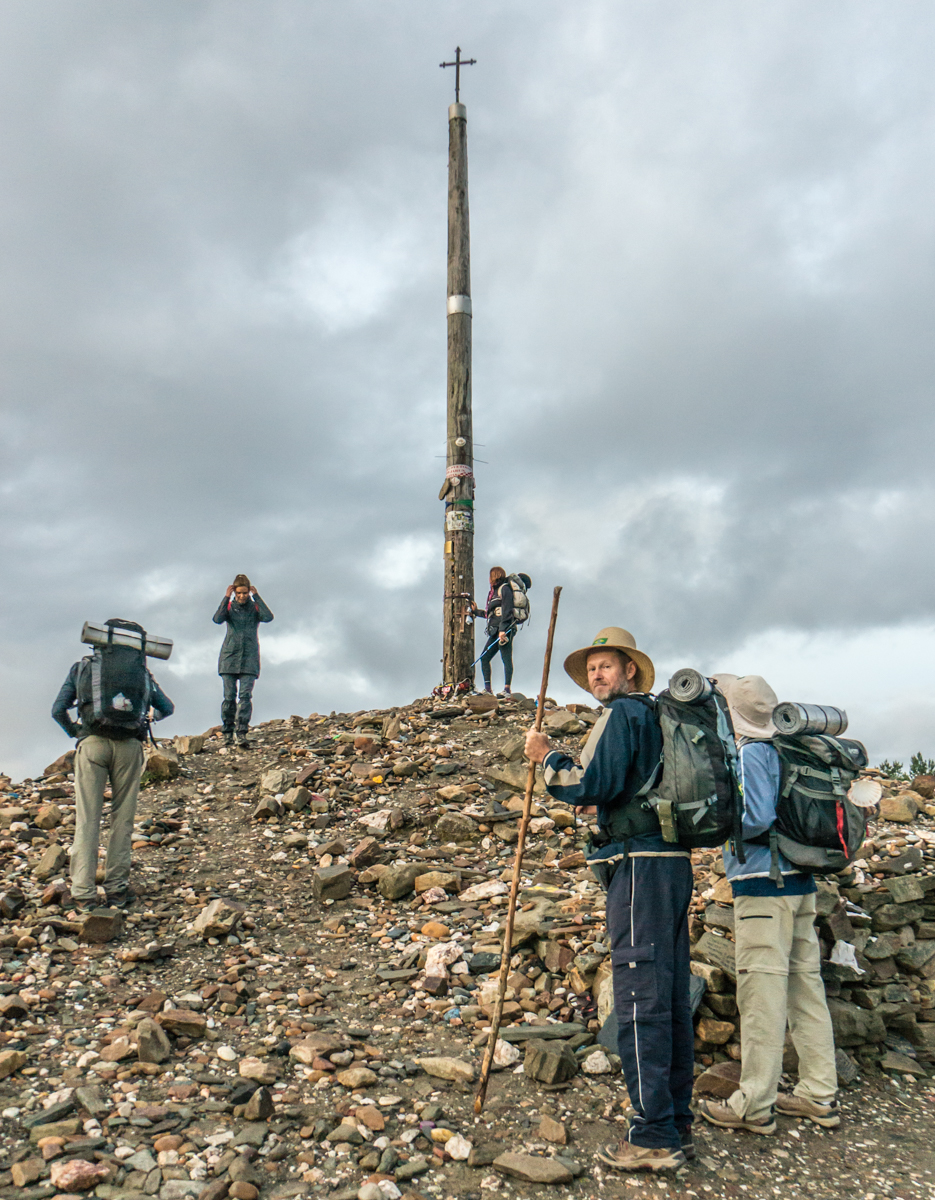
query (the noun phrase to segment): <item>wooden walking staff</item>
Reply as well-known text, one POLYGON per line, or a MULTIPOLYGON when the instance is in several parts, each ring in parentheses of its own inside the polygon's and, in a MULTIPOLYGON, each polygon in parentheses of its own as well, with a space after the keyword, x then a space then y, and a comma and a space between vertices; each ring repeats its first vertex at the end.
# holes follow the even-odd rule
MULTIPOLYGON (((532 798, 535 781, 536 764, 530 761, 528 768, 523 810, 519 827, 513 876, 508 906, 500 968, 498 994, 474 1105, 475 1114, 480 1114, 484 1106, 489 1078, 500 1027, 512 953, 512 939, 526 835, 531 813, 532 798)), ((541 730, 550 670, 554 633, 556 623, 561 587, 554 587, 553 600, 535 721, 536 732, 541 730)))

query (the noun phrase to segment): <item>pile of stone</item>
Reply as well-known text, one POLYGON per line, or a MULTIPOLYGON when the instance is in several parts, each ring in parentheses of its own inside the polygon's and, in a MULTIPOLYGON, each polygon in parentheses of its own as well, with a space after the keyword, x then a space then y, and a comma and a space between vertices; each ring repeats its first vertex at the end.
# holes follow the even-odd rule
MULTIPOLYGON (((873 1067, 905 1077, 930 1076, 935 1055, 935 832, 932 828, 935 777, 923 776, 909 784, 889 784, 857 861, 842 875, 818 879, 817 926, 822 952, 822 972, 835 1034, 839 1079, 843 1086, 856 1081, 862 1068, 873 1067)), ((729 1096, 738 1078, 742 1033, 734 994, 736 983, 733 937, 734 917, 731 893, 719 854, 697 856, 695 914, 692 921, 692 971, 706 982, 706 992, 696 1018, 696 1048, 699 1064, 706 1068, 696 1084, 700 1090, 729 1096)), ((787 1039, 785 1066, 792 1072, 796 1066, 795 1050, 787 1039)))
MULTIPOLYGON (((217 729, 150 750, 134 841, 136 906, 127 916, 105 907, 80 917, 68 907, 67 853, 75 823, 70 755, 20 785, 0 776, 0 1194, 27 1200, 90 1189, 103 1200, 288 1198, 329 1189, 335 1200, 390 1200, 417 1182, 422 1195, 571 1181, 583 1170, 567 1143, 602 1136, 597 1117, 622 1119, 628 1104, 606 1019, 613 1005, 603 894, 584 863, 587 830, 536 781, 532 824, 525 854, 502 1030, 485 1115, 475 1122, 472 1092, 490 1027, 526 767, 521 748, 534 703, 518 695, 507 702, 479 696, 454 706, 423 699, 403 708, 272 721, 252 731, 249 751, 224 747, 217 729)), ((893 788, 889 798, 915 810, 907 824, 888 812, 850 875, 822 885, 820 927, 842 1065, 921 1080, 931 1056, 931 932, 935 838, 924 792, 893 788), (853 946, 855 969, 842 960, 841 946, 853 946)), ((718 854, 696 854, 695 971, 707 987, 697 1014, 699 1087, 733 1087, 741 1037, 733 994, 732 909, 718 854)), ((574 757, 598 716, 586 707, 548 705, 544 724, 558 744, 574 757)))

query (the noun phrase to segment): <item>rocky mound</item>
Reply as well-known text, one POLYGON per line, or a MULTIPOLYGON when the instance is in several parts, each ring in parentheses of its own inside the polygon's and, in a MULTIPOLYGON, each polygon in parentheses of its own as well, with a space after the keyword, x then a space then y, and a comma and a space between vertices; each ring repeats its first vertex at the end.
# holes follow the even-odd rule
MULTIPOLYGON (((415 1187, 425 1196, 559 1185, 596 1195, 605 1178, 591 1155, 629 1106, 605 1018, 613 1005, 602 895, 583 862, 586 831, 538 785, 512 953, 506 1018, 486 1110, 475 1122, 471 1095, 489 1025, 525 769, 521 744, 533 704, 520 696, 496 706, 480 696, 464 706, 437 706, 427 699, 397 710, 291 718, 256 728, 248 751, 222 748, 217 731, 161 745, 149 757, 135 840, 136 907, 126 916, 105 908, 80 919, 68 908, 67 851, 75 818, 69 756, 21 785, 0 779, 0 1064, 4 1159, 0 1195, 44 1197, 91 1190, 103 1199, 329 1195, 388 1200, 415 1187)), ((935 834, 925 794, 893 789, 892 804, 851 873, 822 883, 820 927, 849 1119, 867 1140, 903 1106, 912 1114, 930 1096, 935 1004, 935 834)), ((741 1034, 733 994, 732 909, 719 854, 699 853, 692 937, 699 996, 696 1050, 699 1089, 728 1095, 737 1076, 741 1034)), ((714 1192, 744 1177, 745 1196, 768 1195, 810 1170, 870 1190, 880 1162, 842 1160, 823 1134, 796 1130, 795 1154, 769 1160, 715 1130, 704 1130, 688 1186, 714 1192)), ((547 711, 547 730, 574 755, 597 716, 582 706, 547 711)))

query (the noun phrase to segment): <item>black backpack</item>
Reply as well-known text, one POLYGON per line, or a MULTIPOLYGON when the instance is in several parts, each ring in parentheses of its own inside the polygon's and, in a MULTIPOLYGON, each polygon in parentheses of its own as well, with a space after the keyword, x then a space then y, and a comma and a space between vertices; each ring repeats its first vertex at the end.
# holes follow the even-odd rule
POLYGON ((732 839, 742 853, 742 801, 733 728, 726 700, 719 692, 711 690, 704 699, 689 703, 678 700, 666 689, 656 697, 655 707, 663 738, 663 750, 656 782, 647 785, 647 803, 659 818, 663 839, 689 849, 718 847, 732 839))
POLYGON ((708 687, 706 696, 691 703, 678 700, 666 689, 656 697, 634 696, 653 709, 660 726, 663 742, 662 756, 654 772, 630 802, 611 813, 606 835, 619 840, 655 831, 657 820, 664 840, 687 849, 718 847, 732 839, 742 860, 742 795, 739 783, 736 746, 727 702, 721 694, 708 687))
POLYGON ((779 888, 783 886, 778 859, 779 853, 804 873, 833 873, 841 871, 856 858, 867 833, 867 810, 855 806, 848 798, 849 786, 869 761, 865 747, 859 741, 823 735, 777 736, 769 741, 778 751, 781 764, 781 780, 775 821, 769 830, 752 841, 770 846, 772 859, 770 877, 779 888))
POLYGON ((145 662, 145 630, 138 624, 120 619, 111 619, 105 622, 108 629, 108 645, 94 649, 93 654, 79 662, 76 683, 78 713, 82 728, 85 732, 120 740, 135 738, 144 740, 149 727, 148 713, 150 706, 150 677, 145 662), (114 628, 133 630, 140 634, 140 649, 112 644, 114 628))

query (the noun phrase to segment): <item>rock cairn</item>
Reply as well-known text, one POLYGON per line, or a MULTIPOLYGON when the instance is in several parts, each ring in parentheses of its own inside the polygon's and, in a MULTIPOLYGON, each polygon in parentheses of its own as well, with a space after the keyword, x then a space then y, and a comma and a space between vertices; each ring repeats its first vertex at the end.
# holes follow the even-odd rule
MULTIPOLYGON (((513 942, 507 1002, 487 1108, 475 1122, 471 1094, 489 1026, 526 769, 521 750, 534 702, 518 695, 506 702, 480 696, 450 707, 424 699, 404 708, 272 721, 253 730, 248 751, 224 748, 217 729, 150 750, 134 842, 136 905, 127 915, 105 907, 79 918, 68 906, 67 856, 75 823, 71 754, 19 785, 0 776, 0 1196, 32 1199, 90 1192, 104 1200, 212 1200, 328 1194, 335 1200, 377 1200, 562 1185, 592 1191, 603 1180, 591 1152, 629 1106, 608 1021, 613 989, 602 894, 584 863, 587 830, 538 783, 513 942)), ((926 1088, 932 1059, 935 890, 932 790, 892 788, 860 862, 847 875, 822 883, 820 923, 843 1082, 926 1088)), ((698 1088, 726 1095, 736 1077, 741 1036, 733 993, 730 895, 717 854, 695 854, 697 890, 693 924, 698 1088)), ((585 706, 549 706, 544 727, 571 755, 577 754, 597 716, 585 706)), ((715 1145, 691 1170, 726 1180, 715 1145)), ((789 1179, 781 1162, 763 1186, 789 1179)))

